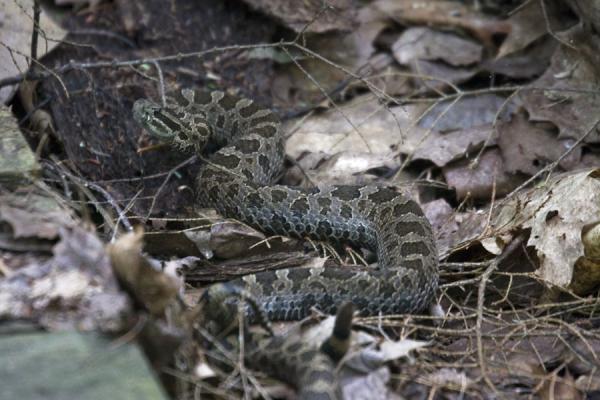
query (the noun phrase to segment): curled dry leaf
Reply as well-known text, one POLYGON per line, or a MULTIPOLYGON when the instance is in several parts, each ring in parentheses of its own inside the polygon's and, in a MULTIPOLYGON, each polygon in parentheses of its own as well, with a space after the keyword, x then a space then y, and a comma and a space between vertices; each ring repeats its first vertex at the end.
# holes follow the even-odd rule
POLYGON ((507 19, 510 29, 499 50, 496 58, 501 58, 513 53, 520 51, 547 33, 547 27, 545 23, 543 10, 539 2, 535 1, 530 1, 525 4, 507 19))
MULTIPOLYGON (((492 222, 493 233, 499 234, 520 229, 532 229, 527 244, 535 248, 540 264, 537 273, 546 284, 567 287, 574 281, 574 267, 576 262, 585 255, 582 234, 588 224, 597 223, 600 213, 600 170, 595 169, 561 175, 540 187, 517 194, 495 210, 492 222)), ((596 285, 600 282, 587 281, 592 285, 596 285)))
POLYGON ((551 59, 558 45, 555 39, 550 37, 543 37, 543 38, 524 49, 499 58, 484 60, 481 65, 481 69, 494 73, 517 79, 531 79, 540 76, 546 71, 550 64, 551 59))
POLYGON ((156 316, 162 316, 166 308, 173 302, 180 290, 182 285, 180 278, 166 274, 142 255, 142 248, 143 230, 125 234, 114 243, 109 245, 107 249, 115 273, 122 285, 126 287, 132 296, 151 313, 156 316))

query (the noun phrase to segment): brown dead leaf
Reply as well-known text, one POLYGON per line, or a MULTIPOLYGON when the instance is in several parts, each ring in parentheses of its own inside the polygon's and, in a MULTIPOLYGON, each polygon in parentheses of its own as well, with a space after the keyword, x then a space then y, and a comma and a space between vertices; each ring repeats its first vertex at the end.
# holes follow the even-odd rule
POLYGON ((371 95, 364 95, 356 98, 338 110, 333 109, 321 114, 300 120, 301 125, 295 131, 293 128, 297 121, 288 121, 283 128, 293 133, 286 142, 286 153, 293 159, 297 159, 305 152, 315 153, 320 152, 330 155, 340 152, 361 152, 384 155, 390 155, 396 145, 403 141, 404 136, 411 124, 410 110, 414 110, 414 107, 408 106, 400 108, 387 109, 382 105, 371 95))
MULTIPOLYGON (((559 129, 559 138, 569 138, 578 139, 593 129, 591 133, 586 137, 585 142, 590 143, 600 143, 600 134, 595 126, 598 122, 598 116, 596 111, 600 108, 600 98, 597 74, 597 62, 587 57, 583 57, 580 51, 564 46, 560 46, 553 56, 551 65, 542 76, 530 85, 538 89, 521 91, 520 95, 532 121, 549 121, 555 124, 559 129)), ((586 35, 581 26, 577 26, 561 34, 561 39, 578 48, 583 48, 587 46, 586 42, 596 40, 595 35, 586 35)))
POLYGON ((532 229, 527 245, 535 248, 541 267, 535 272, 548 284, 567 288, 573 280, 575 262, 585 255, 582 240, 582 232, 585 226, 598 221, 600 213, 600 182, 598 169, 560 175, 541 187, 520 193, 496 209, 492 224, 494 232, 498 233, 519 229, 532 229))
MULTIPOLYGON (((376 18, 368 8, 362 8, 357 15, 357 21, 351 33, 329 33, 316 36, 311 36, 307 42, 307 46, 316 53, 347 70, 367 76, 375 72, 369 62, 375 50, 373 44, 375 37, 385 28, 386 23, 376 18)), ((340 68, 331 65, 313 57, 302 54, 296 54, 298 63, 301 68, 293 62, 288 63, 279 68, 275 77, 272 91, 274 100, 277 104, 288 107, 295 106, 300 103, 311 102, 322 99, 324 91, 329 92, 345 81, 349 79, 349 75, 340 68)))
POLYGON ((445 1, 423 1, 401 0, 377 0, 371 5, 385 16, 405 25, 423 25, 437 27, 448 27, 456 29, 464 29, 482 42, 487 47, 493 47, 493 35, 508 34, 510 26, 507 22, 494 20, 476 11, 465 2, 445 1))
POLYGON ((423 205, 423 210, 428 220, 431 224, 435 232, 440 231, 444 226, 449 225, 451 229, 455 230, 459 228, 451 215, 455 212, 445 199, 437 199, 423 205))
POLYGON ((496 144, 497 133, 490 124, 478 127, 455 130, 449 132, 441 133, 434 131, 427 136, 421 145, 416 148, 413 153, 413 160, 420 159, 428 160, 441 167, 459 159, 466 155, 473 154, 480 149, 483 145, 492 146, 496 144))
POLYGON ((335 30, 342 31, 349 31, 353 29, 356 23, 356 3, 352 0, 329 0, 326 2, 319 0, 306 0, 299 2, 295 0, 243 0, 254 8, 274 17, 283 23, 283 25, 297 32, 319 33, 323 33, 335 30))
POLYGON ((55 239, 58 237, 60 229, 75 226, 75 220, 71 212, 57 204, 52 198, 34 194, 27 195, 6 195, 0 197, 0 221, 4 221, 8 223, 12 229, 12 235, 16 238, 26 238, 55 239))
POLYGON ((442 90, 452 85, 466 81, 477 73, 477 64, 481 61, 484 47, 472 41, 450 33, 436 31, 432 29, 423 27, 417 27, 406 29, 393 44, 391 49, 395 58, 400 64, 409 66, 415 76, 412 81, 421 85, 427 90, 442 90))
POLYGON ((482 95, 462 97, 455 101, 446 100, 436 103, 419 121, 419 126, 428 129, 434 129, 441 132, 446 132, 454 130, 467 129, 492 124, 498 120, 506 119, 515 109, 515 104, 511 102, 506 103, 506 98, 493 94, 480 94, 482 95))
POLYGON ((475 64, 481 61, 483 53, 483 47, 474 42, 451 33, 436 31, 426 27, 415 27, 405 30, 392 46, 392 51, 395 58, 401 65, 408 65, 417 60, 442 61, 449 65, 456 67, 466 66, 475 64))
POLYGON ((594 222, 583 227, 582 233, 582 241, 584 246, 584 250, 585 256, 591 258, 596 259, 600 259, 600 222, 594 222))
POLYGON ((529 79, 541 76, 547 69, 550 65, 551 59, 557 48, 558 44, 554 38, 550 37, 544 37, 538 41, 523 49, 500 58, 493 58, 484 60, 481 64, 481 69, 484 70, 516 79, 529 79))
POLYGON ((399 162, 391 155, 362 153, 340 152, 328 159, 321 162, 312 169, 308 170, 304 169, 305 175, 300 185, 304 187, 313 187, 318 184, 324 184, 331 185, 335 184, 348 185, 364 185, 377 179, 377 175, 370 172, 374 170, 381 171, 390 171, 399 167, 399 162))
MULTIPOLYGON (((413 91, 412 78, 406 74, 406 71, 398 66, 391 55, 387 53, 376 53, 369 61, 369 65, 374 74, 364 78, 374 87, 391 96, 401 96, 413 91)), ((357 83, 357 85, 362 85, 362 83, 357 83)))
POLYGON ((248 226, 237 221, 225 221, 212 224, 210 232, 210 239, 209 243, 210 247, 214 252, 216 256, 225 259, 235 258, 248 253, 249 248, 257 243, 265 240, 266 236, 262 233, 248 226))
POLYGON ((353 400, 369 399, 378 400, 385 400, 390 399, 390 391, 387 384, 388 384, 390 377, 389 368, 383 367, 366 375, 360 375, 346 378, 342 380, 342 390, 344 394, 344 399, 353 400))
MULTIPOLYGON (((320 168, 328 171, 323 178, 341 176, 345 172, 355 174, 381 166, 392 168, 397 162, 393 157, 398 153, 411 154, 414 159, 425 159, 442 166, 480 148, 485 143, 490 146, 495 144, 496 135, 490 124, 504 100, 500 97, 483 97, 481 101, 469 100, 464 102, 460 101, 450 108, 448 102, 435 107, 422 117, 424 105, 409 105, 387 108, 381 105, 371 94, 355 98, 339 110, 331 110, 299 120, 299 127, 294 129, 298 121, 288 121, 283 128, 293 132, 286 143, 286 152, 291 159, 298 160, 305 172, 313 168, 320 168), (345 154, 332 159, 323 167, 322 160, 339 153, 345 154), (422 126, 413 126, 420 117, 422 126), (444 117, 438 117, 447 109, 444 117), (434 129, 428 133, 428 128, 434 129), (443 133, 439 131, 454 131, 443 133)), ((320 183, 319 177, 317 173, 313 182, 320 183)))
POLYGON ((412 62, 410 67, 412 72, 416 75, 413 79, 415 87, 418 85, 426 91, 433 91, 437 92, 446 90, 454 85, 468 81, 479 72, 479 66, 467 67, 453 67, 441 62, 422 60, 417 60, 412 62))
POLYGON ((0 281, 0 318, 36 320, 43 326, 54 329, 76 328, 82 330, 92 330, 110 332, 123 331, 127 326, 127 319, 132 310, 128 296, 122 293, 112 272, 109 259, 102 243, 95 234, 78 227, 60 230, 60 241, 53 249, 53 257, 45 263, 34 263, 15 271, 11 275, 0 281))
POLYGON ((441 258, 448 254, 454 249, 458 247, 462 244, 467 243, 480 236, 485 227, 487 219, 487 214, 482 211, 456 212, 445 200, 441 199, 421 205, 425 214, 432 225, 436 234, 438 250, 441 258))
MULTIPOLYGON (((391 394, 387 386, 390 377, 390 373, 388 368, 384 366, 386 362, 397 360, 407 357, 411 351, 426 346, 426 342, 405 339, 397 341, 387 340, 380 344, 379 349, 376 350, 369 347, 353 351, 345 357, 344 363, 340 373, 344 398, 353 399, 389 399, 391 394)), ((357 341, 354 341, 354 347, 357 341)), ((373 337, 370 341, 374 341, 373 337)))
POLYGON ((573 376, 572 376, 567 369, 562 377, 554 373, 550 374, 544 381, 543 385, 539 391, 538 394, 542 400, 566 399, 575 400, 583 400, 587 397, 577 389, 573 376))
POLYGON ((461 161, 448 165, 442 169, 445 179, 449 186, 455 189, 457 197, 460 201, 468 197, 474 199, 483 199, 490 200, 492 195, 494 185, 496 197, 501 197, 517 187, 521 180, 516 177, 505 172, 505 167, 499 150, 494 148, 485 151, 481 156, 477 164, 473 169, 470 166, 471 161, 467 160, 461 161))
POLYGON ((600 377, 598 373, 594 373, 596 374, 581 375, 576 379, 575 384, 576 388, 582 392, 587 393, 596 392, 600 392, 600 377))
POLYGON ((510 31, 498 51, 497 58, 501 58, 524 49, 529 45, 547 33, 547 29, 542 8, 539 1, 528 1, 506 20, 510 27, 510 31))
MULTIPOLYGON (((508 122, 502 122, 497 125, 499 147, 508 172, 513 173, 521 172, 529 175, 533 175, 548 164, 558 159, 563 153, 569 149, 571 143, 571 139, 559 140, 553 131, 551 126, 532 123, 521 113, 512 115, 512 120, 508 122)), ((565 169, 578 165, 581 157, 581 148, 579 147, 573 151, 561 162, 561 166, 565 169)))

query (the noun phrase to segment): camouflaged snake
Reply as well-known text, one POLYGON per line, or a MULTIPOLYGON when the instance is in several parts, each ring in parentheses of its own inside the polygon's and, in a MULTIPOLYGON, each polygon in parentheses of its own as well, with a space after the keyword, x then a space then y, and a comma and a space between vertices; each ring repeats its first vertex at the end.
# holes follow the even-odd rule
POLYGON ((183 89, 169 94, 164 106, 142 98, 134 104, 133 116, 150 135, 173 145, 181 151, 192 151, 202 155, 208 142, 220 147, 201 168, 196 179, 197 200, 200 206, 214 208, 224 216, 237 219, 266 233, 349 244, 374 251, 378 259, 378 267, 352 268, 343 267, 279 269, 246 276, 233 282, 249 291, 263 307, 270 320, 300 320, 314 306, 326 313, 333 313, 342 301, 350 301, 362 315, 409 313, 418 312, 431 304, 438 282, 438 263, 436 247, 431 227, 417 203, 392 188, 379 186, 325 186, 310 190, 272 184, 284 165, 283 137, 278 119, 275 114, 250 100, 229 95, 220 91, 206 92, 183 89))

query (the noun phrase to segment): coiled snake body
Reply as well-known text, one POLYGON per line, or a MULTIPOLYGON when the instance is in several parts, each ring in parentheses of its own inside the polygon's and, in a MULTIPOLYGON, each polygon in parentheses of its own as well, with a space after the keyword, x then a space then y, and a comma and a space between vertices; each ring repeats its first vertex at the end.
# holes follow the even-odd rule
POLYGON ((378 258, 378 268, 299 268, 268 271, 246 276, 232 283, 249 291, 272 320, 290 320, 304 318, 313 305, 327 313, 334 313, 339 304, 350 300, 362 315, 392 314, 418 312, 431 303, 438 283, 437 254, 431 227, 419 206, 410 199, 390 188, 375 186, 328 186, 309 190, 272 184, 284 164, 283 139, 278 118, 269 110, 259 107, 250 100, 231 96, 219 91, 209 93, 185 89, 167 95, 166 104, 160 105, 144 99, 136 101, 133 116, 152 136, 172 144, 181 150, 191 150, 201 155, 208 141, 222 147, 210 156, 201 168, 196 181, 197 199, 201 206, 214 208, 222 215, 240 220, 267 233, 315 239, 367 248, 375 252, 378 258))

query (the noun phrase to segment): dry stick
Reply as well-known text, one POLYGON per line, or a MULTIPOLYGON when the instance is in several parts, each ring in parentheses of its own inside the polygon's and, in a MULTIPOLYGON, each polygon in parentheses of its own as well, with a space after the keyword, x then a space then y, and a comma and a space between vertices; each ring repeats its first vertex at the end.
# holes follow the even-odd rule
MULTIPOLYGON (((426 80, 422 79, 421 80, 422 85, 426 88, 424 91, 428 90, 437 93, 440 97, 443 96, 443 91, 435 87, 431 87, 429 83, 426 80)), ((416 60, 413 64, 418 75, 422 74, 421 73, 421 70, 420 65, 418 60, 416 60)))
MULTIPOLYGON (((57 73, 50 69, 40 62, 34 59, 20 51, 15 49, 11 48, 4 43, 0 41, 0 46, 2 46, 8 50, 12 56, 13 53, 17 54, 27 59, 42 69, 41 74, 48 76, 52 76, 56 78, 60 84, 64 92, 66 97, 69 98, 69 94, 67 88, 65 84, 57 73)), ((4 82, 10 82, 10 80, 14 78, 8 78, 0 80, 0 88, 8 85, 20 83, 24 80, 30 75, 26 72, 18 75, 19 79, 11 83, 4 84, 4 82)), ((30 68, 30 71, 34 70, 30 68)), ((34 78, 29 78, 30 79, 36 79, 34 78)))
POLYGON ((242 383, 244 398, 247 398, 247 394, 248 392, 247 387, 248 385, 244 362, 245 352, 245 331, 246 325, 243 308, 245 301, 240 301, 237 305, 238 331, 238 339, 239 349, 237 358, 238 360, 237 367, 242 383))
POLYGON ((487 366, 483 349, 482 336, 483 306, 487 281, 491 275, 497 268, 500 262, 504 260, 509 255, 521 244, 523 240, 522 235, 516 238, 507 246, 502 254, 492 261, 481 276, 481 281, 478 288, 477 307, 477 315, 475 328, 477 344, 477 349, 478 361, 480 366, 482 377, 486 383, 494 393, 496 395, 500 394, 497 389, 489 377, 487 370, 487 366))
MULTIPOLYGON (((4 86, 15 84, 27 79, 43 79, 53 75, 59 79, 57 74, 67 72, 78 69, 89 69, 110 68, 127 67, 145 64, 153 64, 154 62, 171 61, 178 61, 187 58, 199 57, 200 58, 215 53, 238 50, 249 50, 259 48, 273 48, 283 46, 295 46, 295 42, 277 42, 273 43, 246 45, 238 45, 215 47, 205 50, 193 52, 173 54, 160 57, 152 57, 119 61, 81 62, 70 62, 59 67, 53 70, 44 67, 44 71, 34 72, 27 72, 0 80, 0 88, 4 86)), ((1 46, 8 47, 0 41, 1 46)), ((15 51, 18 54, 26 56, 15 51)))
MULTIPOLYGON (((137 48, 137 44, 125 36, 117 33, 102 29, 89 28, 85 29, 68 30, 70 35, 75 35, 98 36, 113 39, 124 44, 128 47, 132 49, 137 48)), ((74 44, 72 42, 68 44, 74 44)))
POLYGON ((480 241, 484 239, 489 229, 491 223, 492 217, 492 213, 494 208, 494 204, 496 195, 496 174, 494 174, 494 176, 492 184, 492 192, 491 197, 490 208, 486 221, 486 225, 485 225, 483 230, 482 231, 475 240, 479 240, 480 241))
POLYGON ((159 94, 162 107, 166 106, 165 91, 165 86, 163 72, 160 66, 158 61, 154 61, 152 64, 154 65, 157 71, 157 73, 159 81, 159 94))
POLYGON ((38 40, 40 28, 39 26, 40 12, 41 12, 40 7, 39 0, 34 0, 33 9, 33 26, 31 42, 31 46, 30 50, 31 60, 37 60, 37 54, 38 40))
POLYGON ((474 169, 478 163, 483 153, 487 147, 490 140, 495 132, 496 126, 500 115, 503 110, 507 107, 509 103, 520 91, 520 89, 517 89, 508 96, 501 105, 495 114, 490 133, 482 145, 477 155, 469 165, 469 169, 474 169))
MULTIPOLYGON (((96 209, 99 212, 110 229, 117 229, 112 220, 112 216, 103 208, 89 188, 90 182, 87 181, 72 174, 57 160, 52 155, 51 157, 55 163, 45 162, 46 167, 50 168, 60 175, 61 177, 68 178, 89 198, 96 209)), ((117 203, 105 191, 101 191, 102 194, 106 194, 105 198, 113 207, 117 203)), ((128 219, 124 218, 123 223, 128 223, 128 219)), ((94 186, 98 187, 100 186, 96 185, 94 186)), ((120 211, 120 208, 116 209, 120 211)))
MULTIPOLYGON (((128 203, 123 210, 119 212, 118 217, 114 225, 118 227, 120 222, 126 217, 127 212, 132 208, 139 196, 143 191, 143 187, 130 199, 128 203)), ((115 229, 112 234, 110 242, 114 243, 116 236, 118 233, 118 229, 115 229)))
POLYGON ((578 337, 583 343, 587 349, 597 362, 599 358, 594 349, 594 348, 582 334, 581 332, 572 325, 560 319, 548 318, 543 320, 545 320, 550 322, 554 322, 559 325, 563 326, 574 335, 578 337))
MULTIPOLYGON (((431 126, 427 130, 415 147, 418 148, 432 133, 434 128, 438 123, 449 111, 463 96, 458 96, 441 112, 433 122, 431 126)), ((411 160, 414 153, 410 153, 406 158, 401 165, 399 169, 396 173, 392 179, 393 180, 397 179, 399 175, 406 167, 411 160)), ((413 122, 410 127, 413 127, 438 104, 434 103, 413 122)), ((440 100, 440 104, 441 102, 444 100, 440 100)))
POLYGON ((325 1, 319 11, 315 14, 311 20, 307 22, 297 34, 295 38, 294 37, 293 42, 299 42, 301 38, 304 38, 304 34, 308 29, 311 25, 312 25, 323 15, 325 11, 332 9, 334 8, 329 5, 325 1))

